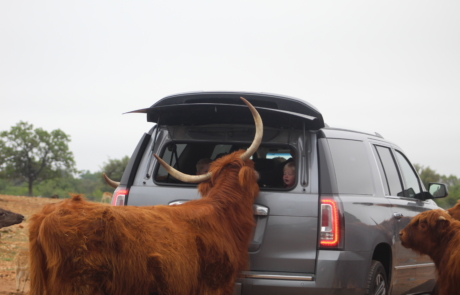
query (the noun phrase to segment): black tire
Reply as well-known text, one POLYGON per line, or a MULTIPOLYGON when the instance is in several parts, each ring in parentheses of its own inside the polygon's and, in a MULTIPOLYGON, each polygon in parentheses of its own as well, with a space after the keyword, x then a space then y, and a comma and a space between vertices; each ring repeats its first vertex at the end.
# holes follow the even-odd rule
POLYGON ((388 295, 388 282, 385 270, 382 264, 378 261, 373 260, 371 264, 370 271, 368 277, 366 292, 365 295, 388 295))

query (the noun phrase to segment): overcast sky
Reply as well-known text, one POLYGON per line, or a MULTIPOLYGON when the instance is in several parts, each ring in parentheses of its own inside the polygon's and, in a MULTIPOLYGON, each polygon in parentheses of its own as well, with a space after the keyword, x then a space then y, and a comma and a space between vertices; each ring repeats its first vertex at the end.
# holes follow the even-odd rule
POLYGON ((376 131, 400 146, 412 162, 431 167, 439 173, 460 176, 460 135, 460 1, 400 1, 267 1, 33 1, 1 0, 0 8, 0 130, 7 130, 22 120, 49 131, 59 128, 71 136, 70 146, 79 169, 97 172, 107 160, 131 155, 142 134, 152 127, 143 114, 121 114, 128 111, 148 107, 166 95, 190 91, 226 90, 276 93, 296 97, 316 105, 328 125, 376 131))

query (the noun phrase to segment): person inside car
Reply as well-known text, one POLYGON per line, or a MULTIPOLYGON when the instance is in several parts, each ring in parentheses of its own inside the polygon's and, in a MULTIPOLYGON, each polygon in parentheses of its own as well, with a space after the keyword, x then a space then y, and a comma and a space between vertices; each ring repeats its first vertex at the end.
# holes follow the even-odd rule
POLYGON ((294 162, 289 162, 284 166, 283 181, 285 185, 285 188, 292 188, 295 182, 295 166, 294 162))
POLYGON ((207 173, 209 169, 210 164, 212 161, 211 159, 207 158, 203 158, 199 160, 196 165, 196 175, 201 175, 207 173))

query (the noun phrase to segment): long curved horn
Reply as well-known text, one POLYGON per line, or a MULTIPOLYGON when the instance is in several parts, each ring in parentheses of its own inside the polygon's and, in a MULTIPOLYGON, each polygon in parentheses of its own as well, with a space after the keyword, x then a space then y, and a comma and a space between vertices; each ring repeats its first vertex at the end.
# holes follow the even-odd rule
POLYGON ((251 145, 240 157, 241 159, 246 160, 250 158, 257 150, 262 140, 263 134, 263 123, 261 118, 259 114, 255 108, 248 101, 242 97, 240 97, 243 101, 249 108, 253 116, 255 123, 255 136, 253 141, 251 145))
POLYGON ((167 171, 168 173, 177 179, 184 182, 191 183, 199 183, 207 180, 211 178, 211 172, 201 175, 191 175, 183 173, 179 171, 172 167, 155 154, 154 155, 155 157, 160 163, 167 171))
POLYGON ((107 184, 112 187, 115 188, 117 188, 120 184, 120 182, 117 182, 112 180, 104 173, 103 172, 103 177, 107 184))
MULTIPOLYGON (((253 155, 258 148, 262 140, 263 132, 263 125, 262 120, 256 109, 245 99, 242 97, 240 97, 245 103, 249 108, 254 118, 256 129, 255 136, 253 142, 249 148, 240 157, 241 159, 246 160, 253 155)), ((156 154, 155 157, 166 170, 172 176, 181 181, 189 183, 199 183, 210 179, 212 174, 213 173, 209 172, 203 175, 189 175, 181 172, 175 169, 165 162, 160 158, 156 154)))

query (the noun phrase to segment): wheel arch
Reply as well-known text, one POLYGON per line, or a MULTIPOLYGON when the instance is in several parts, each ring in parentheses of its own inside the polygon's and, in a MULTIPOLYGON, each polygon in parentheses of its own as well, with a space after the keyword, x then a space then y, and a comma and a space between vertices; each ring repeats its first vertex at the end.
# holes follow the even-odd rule
POLYGON ((375 248, 372 256, 372 260, 376 260, 380 262, 383 266, 385 269, 387 277, 388 282, 391 282, 392 268, 392 252, 391 247, 389 244, 385 243, 379 243, 375 248))

